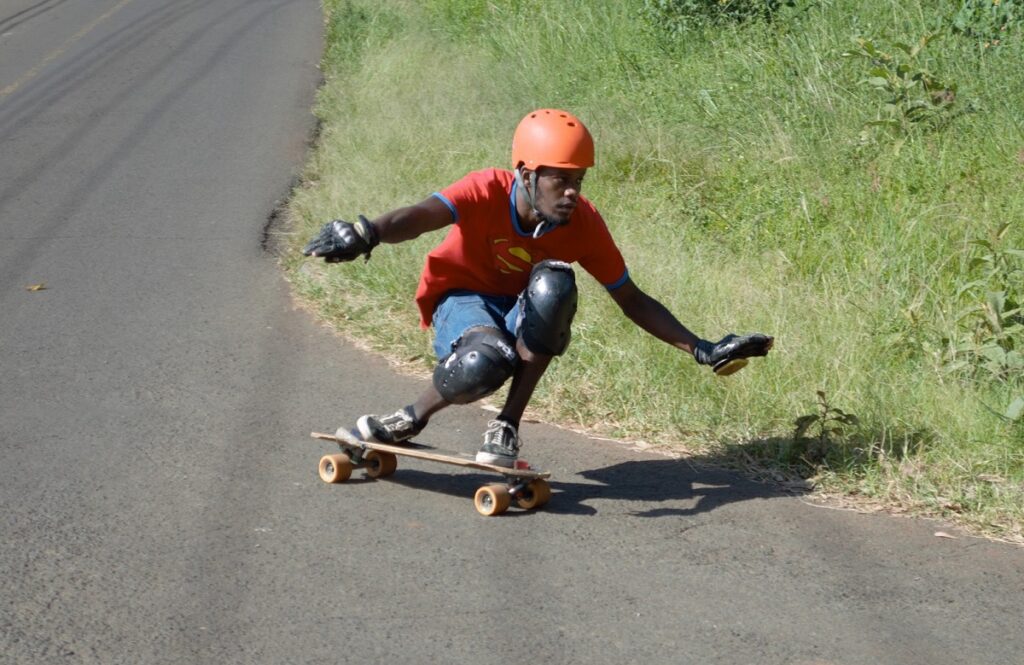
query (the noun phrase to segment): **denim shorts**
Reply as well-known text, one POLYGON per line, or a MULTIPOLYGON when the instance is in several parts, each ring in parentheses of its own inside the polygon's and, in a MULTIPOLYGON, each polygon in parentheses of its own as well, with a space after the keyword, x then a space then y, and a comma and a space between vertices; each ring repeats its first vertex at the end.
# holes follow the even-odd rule
POLYGON ((517 333, 519 310, 518 296, 505 296, 481 294, 473 292, 455 290, 445 294, 435 309, 432 319, 432 325, 435 331, 434 351, 440 361, 451 353, 454 344, 468 329, 476 327, 488 327, 497 328, 506 332, 514 337, 517 333))

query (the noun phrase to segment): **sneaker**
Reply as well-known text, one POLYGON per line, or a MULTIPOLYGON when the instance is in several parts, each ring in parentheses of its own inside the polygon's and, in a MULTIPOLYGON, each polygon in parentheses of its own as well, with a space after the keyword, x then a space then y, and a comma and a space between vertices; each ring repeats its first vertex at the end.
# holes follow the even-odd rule
POLYGON ((389 444, 399 444, 416 436, 425 426, 416 422, 411 406, 407 406, 391 415, 383 416, 364 415, 357 420, 357 429, 362 438, 367 441, 389 444))
POLYGON ((515 466, 520 446, 519 436, 516 427, 502 420, 493 420, 488 423, 488 428, 484 435, 484 444, 476 456, 477 462, 511 468, 515 466))

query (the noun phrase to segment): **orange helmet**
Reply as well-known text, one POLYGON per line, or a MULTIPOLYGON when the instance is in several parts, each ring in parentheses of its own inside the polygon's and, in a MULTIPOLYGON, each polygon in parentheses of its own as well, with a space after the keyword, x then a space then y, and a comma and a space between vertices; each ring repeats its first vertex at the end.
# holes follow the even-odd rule
POLYGON ((534 170, 541 166, 565 168, 588 168, 594 165, 594 144, 591 134, 580 120, 568 112, 555 109, 539 109, 527 115, 519 124, 515 131, 512 143, 512 165, 517 169, 521 166, 534 170))

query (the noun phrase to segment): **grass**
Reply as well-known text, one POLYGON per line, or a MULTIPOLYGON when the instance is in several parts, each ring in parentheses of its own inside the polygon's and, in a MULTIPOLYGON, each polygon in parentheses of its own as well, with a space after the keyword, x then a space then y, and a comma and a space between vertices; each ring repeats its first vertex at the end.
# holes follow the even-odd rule
MULTIPOLYGON (((591 280, 584 279, 573 344, 541 384, 532 410, 546 418, 618 437, 640 437, 733 466, 812 478, 823 491, 861 496, 917 512, 955 518, 983 532, 1021 541, 1024 521, 1024 422, 1006 417, 1007 405, 1024 392, 1021 373, 1009 365, 994 371, 982 361, 996 339, 980 308, 992 289, 1022 298, 1017 250, 1022 244, 1024 128, 1020 33, 1009 30, 999 44, 947 30, 912 58, 895 45, 937 30, 960 2, 823 1, 778 14, 773 22, 709 23, 684 33, 668 32, 642 0, 621 3, 458 0, 401 1, 325 0, 328 34, 324 65, 326 79, 316 110, 323 123, 320 144, 291 203, 295 249, 327 218, 369 216, 422 199, 473 169, 507 165, 512 128, 530 108, 567 107, 585 120, 597 139, 598 163, 588 176, 585 194, 603 211, 637 282, 699 334, 714 339, 729 331, 767 331, 778 337, 772 356, 723 381, 633 326, 591 280), (842 55, 856 48, 855 37, 870 38, 882 51, 899 55, 909 71, 956 84, 956 101, 948 107, 927 106, 934 119, 891 127, 864 125, 868 121, 898 118, 928 92, 918 85, 896 108, 886 107, 887 92, 864 82, 878 62, 842 55), (794 437, 795 419, 820 413, 818 392, 857 422, 817 424, 814 436, 794 437), (993 251, 1008 259, 999 270, 984 272, 993 251), (990 250, 978 244, 1010 222, 990 250), (973 279, 984 283, 959 293, 973 279)), ((430 370, 430 333, 418 331, 412 299, 424 255, 441 236, 377 248, 371 262, 325 267, 292 255, 284 262, 299 292, 341 327, 420 372, 430 370)), ((1007 315, 1001 350, 1024 344, 1007 315)))

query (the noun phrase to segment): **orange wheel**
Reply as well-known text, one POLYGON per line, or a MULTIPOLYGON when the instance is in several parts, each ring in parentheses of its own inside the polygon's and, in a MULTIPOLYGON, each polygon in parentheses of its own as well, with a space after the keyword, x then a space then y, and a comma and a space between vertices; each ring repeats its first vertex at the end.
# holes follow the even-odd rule
POLYGON ((529 482, 525 488, 516 494, 516 501, 518 506, 525 510, 529 510, 539 508, 546 504, 551 498, 551 491, 549 483, 546 480, 538 478, 529 482))
POLYGON ((499 515, 505 512, 511 504, 511 496, 506 486, 499 484, 494 484, 480 487, 474 496, 474 503, 477 511, 484 516, 492 516, 499 515))
POLYGON ((721 377, 728 376, 746 367, 749 362, 749 360, 745 358, 740 358, 738 359, 734 359, 727 362, 722 366, 714 370, 716 375, 721 377))
POLYGON ((389 476, 393 474, 397 467, 397 458, 394 454, 377 451, 371 451, 365 457, 366 465, 366 474, 372 478, 381 478, 389 476))
POLYGON ((344 453, 324 455, 319 462, 319 474, 322 480, 326 483, 339 483, 343 482, 349 478, 351 474, 353 466, 350 457, 344 453))

